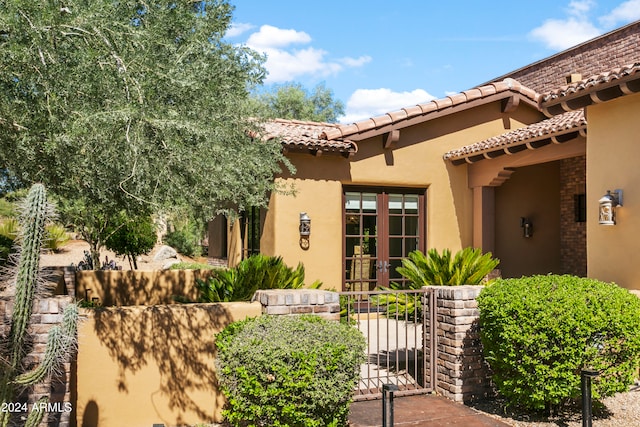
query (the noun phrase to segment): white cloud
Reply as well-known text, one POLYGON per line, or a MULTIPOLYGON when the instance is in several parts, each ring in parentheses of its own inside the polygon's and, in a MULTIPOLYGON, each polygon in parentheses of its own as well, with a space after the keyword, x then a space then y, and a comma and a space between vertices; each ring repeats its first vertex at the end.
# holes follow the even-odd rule
POLYGON ((228 37, 233 38, 231 37, 236 37, 252 29, 256 27, 255 26, 251 24, 247 23, 232 23, 230 27, 227 31, 225 35, 228 37))
POLYGON ((325 62, 326 52, 322 50, 313 48, 291 51, 276 49, 264 49, 261 51, 267 55, 265 66, 269 73, 265 83, 273 83, 284 82, 293 80, 302 75, 308 74, 321 76, 325 76, 336 73, 342 70, 342 65, 332 62, 325 62))
POLYGON ((251 34, 246 44, 251 47, 257 50, 262 49, 287 47, 289 45, 298 43, 305 44, 310 42, 311 38, 307 33, 290 29, 282 29, 268 25, 263 25, 258 32, 251 34))
POLYGON ((531 31, 530 35, 546 44, 550 49, 563 50, 581 43, 598 36, 602 32, 587 20, 572 18, 565 20, 557 20, 553 19, 545 21, 541 26, 531 31))
POLYGON ((569 8, 568 13, 574 16, 583 17, 595 6, 596 2, 593 0, 574 0, 569 3, 569 8))
POLYGON ((381 88, 377 89, 358 89, 352 94, 347 102, 345 110, 345 116, 339 118, 340 123, 350 123, 376 116, 405 107, 427 102, 436 98, 421 88, 408 92, 395 92, 387 88, 381 88))
POLYGON ((265 84, 280 83, 298 79, 303 76, 308 75, 315 77, 325 77, 336 74, 347 68, 354 68, 363 66, 372 60, 371 56, 345 57, 334 60, 328 59, 329 53, 324 50, 313 47, 295 48, 291 45, 306 45, 311 43, 312 39, 306 32, 298 31, 291 29, 282 29, 268 25, 262 25, 258 31, 251 34, 246 42, 247 46, 259 52, 266 54, 267 59, 264 65, 268 72, 265 84))
POLYGON ((350 67, 359 67, 371 62, 372 58, 369 56, 361 56, 357 58, 346 57, 340 59, 340 62, 344 64, 345 66, 350 67))
POLYGON ((640 0, 629 0, 624 2, 615 8, 608 14, 601 18, 600 21, 604 26, 611 28, 623 23, 634 21, 640 19, 640 0))

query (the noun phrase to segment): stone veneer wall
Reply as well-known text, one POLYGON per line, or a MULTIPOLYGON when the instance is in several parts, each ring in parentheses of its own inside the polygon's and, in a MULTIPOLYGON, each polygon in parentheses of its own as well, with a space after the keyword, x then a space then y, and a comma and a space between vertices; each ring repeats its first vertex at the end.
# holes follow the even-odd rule
MULTIPOLYGON (((64 295, 38 299, 34 304, 32 317, 29 327, 29 333, 33 338, 33 346, 32 350, 25 359, 26 364, 30 367, 40 363, 43 359, 49 330, 61 321, 64 308, 75 299, 71 296, 64 295)), ((49 396, 49 402, 58 404, 53 412, 49 412, 40 425, 43 427, 47 426, 66 427, 70 425, 71 415, 69 403, 72 404, 70 387, 71 373, 71 364, 69 360, 64 366, 64 371, 53 378, 33 387, 27 398, 29 411, 34 403, 43 396, 49 396)), ((0 301, 0 320, 5 319, 5 322, 0 322, 0 336, 7 336, 9 332, 9 321, 13 312, 13 297, 2 297, 0 301)), ((15 402, 19 401, 17 396, 15 402)))
MULTIPOLYGON (((586 194, 586 156, 577 157, 561 160, 560 167, 560 243, 561 268, 562 273, 585 277, 587 273, 586 232, 586 222, 576 222, 575 213, 575 196, 579 194, 586 194)), ((591 207, 587 204, 587 214, 591 207)))
POLYGON ((436 296, 437 324, 437 393, 458 402, 466 402, 487 396, 492 391, 490 370, 482 355, 482 346, 479 336, 479 312, 476 299, 483 287, 479 286, 465 286, 447 287, 439 286, 435 288, 436 296))
POLYGON ((290 315, 315 314, 328 320, 340 321, 340 312, 339 293, 316 289, 293 289, 291 290, 260 290, 255 293, 252 301, 259 301, 262 305, 262 310, 263 314, 272 315, 290 315))
MULTIPOLYGON (((483 287, 479 286, 460 286, 456 287, 430 287, 436 291, 437 328, 437 393, 458 402, 473 400, 487 395, 492 392, 489 368, 483 358, 478 325, 479 313, 476 299, 483 287)), ((278 315, 315 314, 331 320, 339 320, 340 316, 339 294, 334 292, 318 290, 299 289, 301 290, 263 290, 256 293, 253 300, 261 302, 263 314, 278 315)))

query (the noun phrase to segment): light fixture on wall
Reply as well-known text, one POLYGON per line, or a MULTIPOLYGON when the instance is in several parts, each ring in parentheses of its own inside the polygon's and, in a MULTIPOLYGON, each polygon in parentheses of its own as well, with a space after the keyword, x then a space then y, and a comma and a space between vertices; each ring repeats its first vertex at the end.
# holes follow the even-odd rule
POLYGON ((521 227, 523 230, 523 237, 528 238, 532 237, 533 233, 533 226, 532 222, 529 218, 521 217, 520 219, 520 223, 521 227))
POLYGON ((311 229, 311 220, 309 216, 308 216, 306 212, 302 212, 300 215, 300 223, 299 227, 300 241, 300 247, 305 250, 309 248, 309 240, 311 229))
POLYGON ((621 189, 617 189, 613 191, 607 190, 607 194, 602 197, 599 201, 599 224, 604 225, 616 225, 616 219, 615 208, 622 206, 622 197, 623 193, 621 189))

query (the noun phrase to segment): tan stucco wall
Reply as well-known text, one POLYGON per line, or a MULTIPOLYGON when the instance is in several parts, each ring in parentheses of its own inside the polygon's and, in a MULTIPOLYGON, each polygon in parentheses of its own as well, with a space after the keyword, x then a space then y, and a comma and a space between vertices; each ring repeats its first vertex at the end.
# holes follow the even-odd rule
POLYGON ((357 154, 349 159, 328 155, 317 157, 305 154, 288 154, 297 170, 296 175, 277 178, 281 184, 295 185, 295 195, 274 193, 271 198, 261 242, 261 252, 270 255, 281 255, 288 264, 293 266, 300 261, 304 263, 308 282, 320 279, 326 288, 342 289, 342 259, 343 243, 342 194, 344 186, 364 186, 426 189, 426 248, 449 249, 456 251, 472 244, 472 190, 468 187, 467 166, 454 166, 442 159, 445 152, 506 132, 506 128, 514 129, 540 116, 525 106, 518 110, 514 118, 505 118, 500 110, 500 103, 496 102, 400 130, 400 140, 390 149, 384 149, 381 135, 357 143, 359 148, 357 154), (300 212, 307 212, 312 219, 309 251, 300 249, 298 229, 300 212))
POLYGON ((495 190, 495 256, 501 260, 500 266, 502 277, 520 277, 524 275, 556 273, 561 273, 560 240, 560 165, 558 161, 518 168, 504 184, 495 190), (523 237, 523 230, 520 225, 520 217, 528 218, 533 224, 533 236, 528 238, 523 237))
POLYGON ((75 405, 77 426, 90 427, 150 426, 155 423, 170 426, 220 421, 224 398, 216 386, 214 362, 215 348, 215 334, 233 321, 261 315, 261 304, 255 303, 200 304, 145 307, 126 307, 83 311, 84 320, 79 324, 76 389, 71 391, 78 397, 75 405))
POLYGON ((205 279, 214 272, 210 270, 167 270, 145 271, 134 270, 128 271, 101 271, 81 271, 76 273, 76 295, 81 299, 89 299, 98 298, 101 306, 119 306, 142 305, 172 304, 175 296, 185 297, 191 300, 197 300, 198 294, 194 284, 197 278, 205 279))
POLYGON ((640 144, 637 139, 640 134, 640 122, 637 117, 640 110, 640 94, 623 97, 609 102, 588 107, 587 112, 589 126, 587 140, 587 254, 588 276, 601 280, 615 282, 621 286, 631 289, 640 289, 640 256, 638 239, 640 235, 640 168, 638 164, 640 157, 640 144), (598 200, 609 190, 613 190, 622 188, 624 206, 617 209, 617 225, 613 226, 598 225, 598 200))

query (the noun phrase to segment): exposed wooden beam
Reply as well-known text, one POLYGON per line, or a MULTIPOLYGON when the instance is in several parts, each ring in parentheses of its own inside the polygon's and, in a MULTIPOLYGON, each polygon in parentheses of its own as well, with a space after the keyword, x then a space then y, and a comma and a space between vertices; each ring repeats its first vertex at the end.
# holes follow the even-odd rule
POLYGON ((516 95, 513 95, 506 98, 501 101, 501 111, 504 113, 510 113, 516 110, 520 102, 520 96, 516 95))
POLYGON ((394 143, 395 143, 399 140, 400 136, 400 130, 398 129, 394 129, 389 132, 385 133, 383 136, 383 148, 388 149, 392 147, 394 143))

